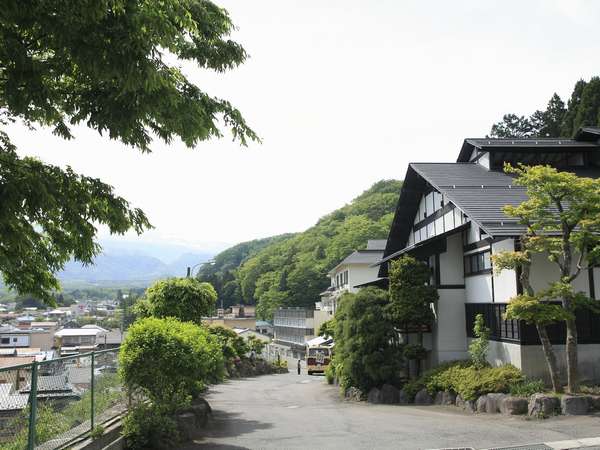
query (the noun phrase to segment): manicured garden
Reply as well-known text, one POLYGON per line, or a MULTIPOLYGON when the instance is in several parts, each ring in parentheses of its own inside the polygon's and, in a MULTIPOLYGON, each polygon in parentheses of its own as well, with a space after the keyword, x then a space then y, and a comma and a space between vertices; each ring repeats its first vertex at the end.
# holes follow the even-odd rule
POLYGON ((134 404, 124 419, 123 430, 126 449, 174 448, 179 443, 192 437, 206 422, 211 406, 201 397, 210 384, 220 383, 227 378, 272 373, 287 372, 287 368, 277 367, 254 356, 262 352, 264 343, 256 339, 244 339, 231 330, 221 326, 205 326, 200 318, 211 313, 216 301, 216 293, 210 284, 187 278, 166 280, 157 283, 147 291, 145 299, 138 306, 138 318, 129 329, 119 355, 119 367, 120 375, 130 395, 142 400, 134 404))

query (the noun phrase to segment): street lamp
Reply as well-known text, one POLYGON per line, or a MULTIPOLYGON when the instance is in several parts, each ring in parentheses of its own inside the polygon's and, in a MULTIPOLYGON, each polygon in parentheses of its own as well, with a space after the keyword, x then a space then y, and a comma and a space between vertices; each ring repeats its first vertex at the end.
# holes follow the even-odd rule
POLYGON ((207 264, 212 265, 215 263, 214 259, 210 259, 212 260, 202 261, 200 262, 191 267, 188 266, 187 269, 187 273, 186 277, 188 278, 192 277, 194 269, 202 265, 207 264))

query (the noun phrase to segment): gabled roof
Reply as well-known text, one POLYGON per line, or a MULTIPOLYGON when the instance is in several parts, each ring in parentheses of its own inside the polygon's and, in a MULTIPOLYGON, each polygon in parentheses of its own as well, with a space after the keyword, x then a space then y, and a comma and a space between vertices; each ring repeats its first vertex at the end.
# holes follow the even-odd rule
MULTIPOLYGON (((408 237, 413 225, 413 220, 418 208, 421 196, 429 186, 443 194, 486 233, 493 237, 520 235, 524 228, 515 218, 507 216, 503 211, 505 205, 517 205, 527 199, 525 188, 513 185, 513 176, 497 171, 489 171, 479 164, 473 163, 414 163, 409 165, 384 254, 384 259, 404 248, 408 241, 408 237)), ((581 176, 600 178, 600 169, 587 169, 576 172, 581 176)))
MULTIPOLYGON (((594 150, 598 150, 598 141, 600 135, 594 140, 589 133, 577 134, 575 139, 565 138, 538 138, 516 139, 492 138, 468 138, 464 140, 463 144, 456 162, 469 162, 473 150, 477 149, 483 151, 497 150, 508 151, 519 151, 523 150, 532 151, 572 151, 575 149, 579 151, 594 150), (582 139, 585 135, 586 139, 582 139)), ((580 129, 583 130, 594 130, 592 127, 580 129)))
POLYGON ((380 260, 383 253, 383 248, 379 250, 366 250, 368 249, 354 251, 327 273, 332 275, 340 266, 345 265, 359 264, 362 265, 370 265, 380 260))

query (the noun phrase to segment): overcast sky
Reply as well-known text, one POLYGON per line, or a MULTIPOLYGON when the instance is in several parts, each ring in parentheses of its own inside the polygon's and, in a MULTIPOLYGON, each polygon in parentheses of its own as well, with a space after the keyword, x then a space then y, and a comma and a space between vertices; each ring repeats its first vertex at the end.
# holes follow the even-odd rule
POLYGON ((75 130, 76 139, 67 143, 42 129, 32 132, 15 126, 9 131, 22 154, 35 155, 47 162, 72 167, 82 174, 102 178, 135 206, 144 209, 157 229, 144 238, 207 247, 306 229, 325 214, 343 205, 381 178, 403 178, 408 161, 454 161, 464 137, 481 137, 508 111, 526 115, 544 106, 554 91, 566 101, 576 80, 600 74, 598 55, 600 51, 600 2, 591 0, 463 1, 339 0, 215 0, 227 9, 239 29, 234 36, 252 56, 243 66, 222 76, 185 66, 189 76, 210 94, 226 98, 239 108, 264 142, 243 148, 227 137, 188 149, 178 143, 168 146, 156 140, 149 156, 83 128, 75 130))

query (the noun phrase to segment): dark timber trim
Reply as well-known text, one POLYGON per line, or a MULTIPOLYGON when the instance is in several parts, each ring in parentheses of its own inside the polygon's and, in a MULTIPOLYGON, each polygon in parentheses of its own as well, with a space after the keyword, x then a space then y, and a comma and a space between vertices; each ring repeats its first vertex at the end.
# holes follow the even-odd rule
POLYGON ((435 269, 434 267, 435 275, 434 273, 435 279, 435 285, 438 286, 441 284, 441 280, 440 261, 440 254, 436 252, 435 257, 435 269))
POLYGON ((589 267, 588 270, 588 274, 589 290, 590 296, 592 299, 596 299, 595 287, 594 272, 594 267, 589 267))
MULTIPOLYGON (((521 269, 518 265, 515 270, 516 280, 516 288, 518 296, 523 294, 523 286, 521 280, 521 269)), ((515 251, 519 251, 522 250, 521 242, 520 239, 515 239, 514 247, 515 251)))
POLYGON ((464 246, 462 251, 466 252, 482 248, 487 247, 489 246, 491 251, 491 238, 487 238, 464 246))
POLYGON ((416 223, 413 227, 413 231, 417 231, 423 228, 429 224, 442 217, 447 213, 454 210, 455 206, 451 203, 448 203, 440 209, 436 210, 433 214, 416 223))
POLYGON ((435 289, 442 290, 446 289, 448 290, 461 289, 465 289, 465 285, 463 284, 447 284, 443 285, 439 285, 435 286, 437 288, 435 289))

